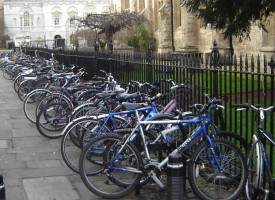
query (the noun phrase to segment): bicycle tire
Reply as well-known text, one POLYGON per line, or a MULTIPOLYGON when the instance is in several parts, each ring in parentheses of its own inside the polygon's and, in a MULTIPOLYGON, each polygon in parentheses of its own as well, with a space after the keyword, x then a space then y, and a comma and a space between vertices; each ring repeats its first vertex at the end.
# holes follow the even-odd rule
MULTIPOLYGON (((87 142, 96 136, 95 134, 93 137, 93 133, 95 133, 101 125, 100 126, 100 121, 92 117, 81 117, 69 123, 64 129, 62 134, 61 147, 61 154, 64 161, 69 168, 73 171, 77 173, 79 173, 79 158, 84 145, 86 145, 83 143, 89 143, 87 142)), ((110 133, 111 132, 111 128, 107 126, 103 126, 105 127, 102 127, 102 131, 100 134, 106 133, 110 133)))
POLYGON ((52 93, 52 94, 46 97, 37 104, 35 112, 37 117, 38 115, 38 113, 42 110, 43 110, 46 105, 54 103, 62 103, 66 104, 73 109, 73 104, 69 98, 65 96, 63 96, 61 102, 60 101, 60 94, 58 93, 52 93))
POLYGON ((218 131, 218 137, 229 141, 236 145, 243 153, 245 155, 247 154, 248 150, 248 142, 240 135, 234 132, 225 130, 220 130, 222 131, 218 131))
POLYGON ((23 82, 22 81, 26 80, 23 78, 27 75, 20 74, 22 75, 19 75, 15 78, 14 83, 14 89, 17 94, 18 92, 19 85, 23 82))
POLYGON ((24 101, 25 98, 28 93, 35 89, 34 86, 37 80, 25 80, 23 81, 22 81, 18 88, 18 96, 21 101, 24 101))
POLYGON ((247 183, 246 181, 245 193, 247 200, 255 200, 270 199, 274 199, 273 188, 273 182, 272 173, 269 165, 269 161, 265 161, 264 155, 264 151, 263 153, 265 147, 263 145, 259 140, 256 135, 253 135, 253 137, 250 150, 249 151, 247 158, 248 174, 247 183))
POLYGON ((40 111, 37 117, 36 121, 36 125, 37 129, 41 135, 47 138, 54 139, 59 138, 62 136, 62 132, 66 125, 67 125, 69 116, 70 115, 72 110, 67 104, 61 103, 54 103, 52 104, 46 105, 43 110, 40 111))
POLYGON ((73 112, 71 116, 70 121, 74 120, 80 117, 82 117, 86 115, 92 116, 96 115, 103 109, 102 106, 95 105, 93 102, 89 102, 85 103, 76 107, 73 112))
POLYGON ((3 70, 3 74, 4 78, 8 80, 12 80, 10 76, 10 74, 12 70, 12 68, 15 66, 13 65, 9 65, 5 66, 5 68, 3 70))
POLYGON ((188 170, 189 180, 191 187, 198 198, 205 200, 220 199, 225 199, 234 200, 238 198, 242 193, 245 186, 246 181, 247 177, 247 168, 244 157, 241 151, 232 143, 228 141, 221 139, 213 139, 212 141, 215 147, 214 151, 218 151, 217 155, 223 156, 219 163, 224 171, 218 172, 217 168, 212 156, 208 153, 212 151, 208 141, 205 141, 199 144, 190 160, 188 166, 188 170), (200 176, 207 174, 212 179, 208 179, 200 176), (241 175, 241 177, 237 176, 241 175))
POLYGON ((33 123, 36 123, 36 116, 37 118, 36 112, 36 108, 39 102, 45 97, 50 94, 52 94, 49 90, 43 89, 37 89, 27 94, 27 95, 24 100, 23 108, 24 112, 25 115, 28 120, 33 123))
MULTIPOLYGON (((116 199, 121 198, 127 195, 133 191, 139 183, 142 175, 142 159, 140 154, 135 145, 131 143, 127 143, 116 161, 111 164, 115 167, 111 170, 108 169, 108 164, 103 162, 104 152, 100 157, 97 153, 93 154, 94 148, 97 144, 112 143, 112 151, 115 155, 116 149, 116 145, 119 146, 123 138, 122 136, 111 134, 106 134, 98 137, 89 143, 83 150, 80 157, 79 162, 80 175, 82 180, 88 189, 97 195, 103 198, 112 199, 116 199), (126 183, 124 187, 117 185, 111 180, 113 175, 115 175, 119 173, 121 181, 124 177, 126 183), (92 156, 97 157, 102 161, 102 164, 96 164, 88 159, 92 156), (128 167, 127 163, 130 165, 128 167)), ((110 149, 106 149, 110 153, 110 149)))

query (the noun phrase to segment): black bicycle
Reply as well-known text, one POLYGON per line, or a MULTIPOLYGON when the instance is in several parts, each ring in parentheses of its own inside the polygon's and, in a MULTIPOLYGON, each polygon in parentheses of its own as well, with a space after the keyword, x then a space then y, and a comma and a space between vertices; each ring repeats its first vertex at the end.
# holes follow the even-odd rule
POLYGON ((264 108, 259 105, 253 105, 246 103, 242 104, 237 104, 231 105, 235 107, 240 107, 236 110, 247 110, 251 109, 255 111, 255 115, 260 117, 260 122, 257 127, 257 132, 252 136, 250 149, 247 156, 248 178, 246 184, 246 196, 248 200, 263 200, 263 199, 267 200, 274 199, 273 178, 271 167, 266 149, 267 141, 269 141, 270 146, 274 146, 275 144, 274 136, 267 132, 264 128, 265 113, 271 111, 275 112, 275 106, 271 106, 267 108, 264 108))

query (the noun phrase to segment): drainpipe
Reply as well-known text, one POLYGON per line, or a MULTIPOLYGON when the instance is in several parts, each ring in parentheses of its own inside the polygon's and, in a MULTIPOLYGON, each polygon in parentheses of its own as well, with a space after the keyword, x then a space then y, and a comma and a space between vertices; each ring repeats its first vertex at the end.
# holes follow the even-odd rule
POLYGON ((170 0, 171 12, 171 38, 172 42, 171 40, 172 44, 172 51, 174 52, 175 51, 174 40, 174 30, 173 15, 173 0, 170 0))

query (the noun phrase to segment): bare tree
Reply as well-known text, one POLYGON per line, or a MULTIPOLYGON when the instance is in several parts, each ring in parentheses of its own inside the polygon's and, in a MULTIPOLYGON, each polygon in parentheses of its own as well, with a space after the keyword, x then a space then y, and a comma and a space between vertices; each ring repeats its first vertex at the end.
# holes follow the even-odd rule
POLYGON ((104 14, 89 14, 83 19, 77 20, 80 21, 81 26, 89 27, 91 29, 96 31, 97 33, 96 39, 100 46, 102 47, 106 45, 107 44, 109 48, 111 47, 112 43, 112 36, 116 33, 123 30, 131 28, 136 22, 144 20, 143 16, 139 15, 135 12, 130 12, 124 11, 120 13, 114 12, 116 13, 104 14), (101 38, 98 36, 102 34, 105 34, 105 38, 101 38))

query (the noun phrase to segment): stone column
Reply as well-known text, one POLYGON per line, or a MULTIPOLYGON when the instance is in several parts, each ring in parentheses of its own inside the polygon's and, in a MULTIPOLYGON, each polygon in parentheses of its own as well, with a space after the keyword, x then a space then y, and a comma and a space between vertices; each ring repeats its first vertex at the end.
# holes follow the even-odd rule
POLYGON ((182 51, 193 52, 197 52, 198 50, 198 21, 197 17, 192 14, 188 13, 186 8, 184 7, 182 7, 182 17, 181 15, 182 23, 182 48, 181 46, 182 51))
POLYGON ((171 25, 171 7, 170 0, 164 0, 158 3, 161 3, 159 4, 158 15, 160 20, 159 21, 159 51, 160 53, 173 51, 172 50, 172 44, 171 25))
POLYGON ((130 3, 130 10, 131 12, 136 11, 137 11, 137 6, 136 1, 131 0, 129 1, 130 3))

